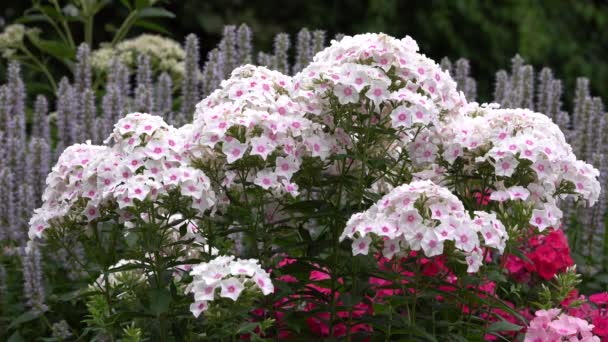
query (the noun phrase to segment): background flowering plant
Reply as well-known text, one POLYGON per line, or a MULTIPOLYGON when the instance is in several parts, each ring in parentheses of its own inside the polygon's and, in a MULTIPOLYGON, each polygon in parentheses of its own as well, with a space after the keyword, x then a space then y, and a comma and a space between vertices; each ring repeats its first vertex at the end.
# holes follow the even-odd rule
MULTIPOLYGON (((135 97, 127 97, 130 79, 128 69, 117 55, 108 65, 103 117, 97 115, 88 45, 81 45, 74 85, 65 78, 58 86, 58 110, 54 128, 66 134, 51 134, 44 97, 37 98, 32 137, 26 137, 24 116, 6 116, 8 161, 2 172, 7 180, 21 170, 32 182, 6 194, 7 201, 32 199, 39 206, 29 218, 30 202, 21 209, 7 202, 1 211, 3 224, 9 224, 6 255, 20 246, 27 310, 8 324, 6 336, 50 336, 54 339, 131 340, 339 339, 352 340, 561 340, 600 341, 607 338, 605 293, 579 297, 577 287, 580 283, 561 224, 567 201, 583 206, 602 202, 599 169, 577 158, 561 129, 548 116, 526 109, 502 109, 496 104, 479 105, 466 97, 450 73, 422 54, 413 38, 396 39, 382 33, 340 37, 310 59, 300 58, 296 75, 289 77, 284 36, 279 37, 271 68, 238 63, 252 59, 245 43, 235 43, 235 36, 248 37, 248 27, 228 28, 220 61, 212 55, 202 73, 181 73, 181 109, 173 113, 171 76, 160 74, 154 96, 150 56, 139 54, 135 97), (199 80, 212 72, 203 86, 211 90, 201 100, 199 80), (43 267, 42 255, 65 260, 43 267), (27 152, 16 143, 30 139, 26 161, 19 159, 27 152), (50 143, 59 159, 50 169, 50 143), (34 171, 35 163, 48 166, 34 171), (84 136, 93 140, 78 145, 84 136), (126 107, 135 111, 123 117, 126 107)), ((2 105, 19 112, 19 66, 13 63, 9 87, 2 88, 2 105)), ((184 50, 184 65, 198 65, 198 40, 190 35, 184 50)))

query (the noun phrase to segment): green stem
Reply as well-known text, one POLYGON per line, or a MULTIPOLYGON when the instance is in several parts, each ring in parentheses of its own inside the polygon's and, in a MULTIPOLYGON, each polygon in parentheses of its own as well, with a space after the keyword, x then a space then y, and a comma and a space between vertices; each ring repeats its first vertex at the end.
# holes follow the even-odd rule
POLYGON ((84 29, 85 41, 89 47, 89 48, 93 49, 93 35, 94 19, 93 15, 85 20, 85 25, 84 29))
POLYGON ((138 10, 134 10, 134 11, 129 14, 129 15, 121 25, 119 29, 115 35, 111 43, 112 48, 113 47, 124 38, 130 29, 131 27, 135 22, 136 21, 139 14, 138 10))
POLYGON ((55 81, 53 77, 47 67, 34 55, 31 52, 25 45, 20 46, 21 50, 21 51, 25 53, 27 57, 31 59, 34 64, 41 70, 48 80, 51 85, 52 88, 54 93, 58 92, 57 91, 57 86, 55 81))
MULTIPOLYGON (((62 17, 61 20, 60 20, 65 32, 65 34, 67 37, 68 43, 73 50, 76 46, 69 27, 66 20, 62 17)), ((54 5, 55 9, 58 13, 62 13, 62 11, 57 0, 51 0, 51 2, 54 5)))

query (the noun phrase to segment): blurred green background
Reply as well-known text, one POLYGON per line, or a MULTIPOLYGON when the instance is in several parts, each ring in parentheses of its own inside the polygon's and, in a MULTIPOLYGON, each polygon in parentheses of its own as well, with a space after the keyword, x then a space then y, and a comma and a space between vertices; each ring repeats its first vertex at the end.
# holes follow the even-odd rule
MULTIPOLYGON (((285 31, 295 37, 300 28, 325 29, 330 37, 337 33, 384 32, 397 37, 409 35, 416 39, 423 53, 439 61, 444 55, 453 60, 464 56, 471 61, 473 76, 477 79, 480 100, 490 100, 494 73, 499 69, 509 67, 511 58, 517 53, 536 67, 549 66, 555 71, 555 76, 565 81, 566 100, 572 97, 576 77, 585 76, 591 79, 592 94, 608 99, 608 0, 523 0, 501 1, 465 0, 456 1, 424 0, 335 0, 186 0, 182 1, 159 1, 158 3, 176 14, 176 19, 166 19, 160 23, 171 37, 180 41, 191 31, 201 37, 203 55, 218 43, 223 25, 247 22, 254 30, 255 49, 270 50, 274 34, 285 31)), ((127 13, 118 0, 114 1, 103 9, 95 23, 96 44, 112 36, 103 32, 112 30, 127 13)), ((17 0, 2 0, 0 4, 0 24, 6 25, 22 15, 24 10, 31 6, 31 1, 17 0)), ((129 36, 134 36, 146 29, 140 28, 131 32, 129 36)))

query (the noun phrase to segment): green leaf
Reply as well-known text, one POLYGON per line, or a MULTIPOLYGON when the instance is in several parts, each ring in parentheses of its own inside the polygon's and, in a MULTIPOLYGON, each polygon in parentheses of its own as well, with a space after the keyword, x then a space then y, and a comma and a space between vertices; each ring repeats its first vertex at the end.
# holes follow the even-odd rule
POLYGON ((165 9, 156 7, 148 7, 150 8, 145 8, 140 11, 138 15, 139 18, 175 18, 175 14, 165 9))
POLYGON ((147 7, 150 5, 150 1, 148 0, 136 0, 135 5, 137 10, 147 7))
POLYGON ((19 316, 11 322, 8 328, 10 328, 8 329, 14 328, 24 323, 29 322, 38 318, 39 315, 40 314, 32 311, 27 311, 19 316))
POLYGON ((58 41, 48 40, 41 39, 37 34, 29 34, 28 37, 32 43, 40 50, 57 58, 61 60, 73 58, 75 54, 75 50, 70 47, 70 46, 65 44, 58 41))
POLYGON ((120 0, 120 1, 123 5, 129 9, 129 11, 132 11, 132 8, 130 3, 129 0, 120 0))
POLYGON ((517 325, 507 321, 502 321, 496 322, 492 324, 488 327, 488 332, 497 332, 516 331, 520 331, 523 327, 524 326, 517 325))
POLYGON ((157 24, 149 21, 142 20, 138 20, 134 25, 134 26, 141 27, 147 30, 156 32, 161 33, 167 36, 172 36, 172 33, 160 25, 157 24))
POLYGON ((258 325, 258 323, 252 322, 244 322, 246 323, 242 323, 238 328, 236 334, 250 333, 253 332, 258 325))
POLYGON ((21 335, 20 335, 18 331, 17 331, 13 333, 7 341, 8 342, 25 342, 25 341, 21 335))

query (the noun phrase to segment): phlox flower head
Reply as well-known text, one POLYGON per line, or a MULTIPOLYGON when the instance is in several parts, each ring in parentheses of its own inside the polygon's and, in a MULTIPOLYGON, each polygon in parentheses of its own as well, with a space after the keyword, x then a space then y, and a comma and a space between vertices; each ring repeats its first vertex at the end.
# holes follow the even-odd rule
POLYGON ((186 291, 194 294, 194 301, 189 308, 196 318, 204 311, 208 310, 208 303, 220 297, 237 301, 242 292, 249 288, 255 288, 262 292, 263 295, 268 295, 274 292, 274 286, 268 273, 262 268, 257 260, 253 259, 237 259, 233 256, 218 256, 210 261, 199 264, 192 267, 190 274, 193 278, 192 282, 187 287, 186 291))
POLYGON ((389 259, 408 251, 422 251, 426 257, 430 257, 443 254, 445 241, 452 241, 458 252, 466 258, 469 272, 476 272, 482 263, 482 247, 494 248, 502 252, 508 237, 504 226, 493 213, 475 212, 475 217, 471 219, 459 199, 448 190, 429 181, 417 181, 397 187, 364 212, 355 214, 350 218, 340 239, 352 239, 353 254, 368 254, 375 239, 384 243, 382 254, 389 259))

